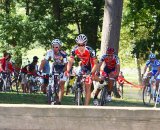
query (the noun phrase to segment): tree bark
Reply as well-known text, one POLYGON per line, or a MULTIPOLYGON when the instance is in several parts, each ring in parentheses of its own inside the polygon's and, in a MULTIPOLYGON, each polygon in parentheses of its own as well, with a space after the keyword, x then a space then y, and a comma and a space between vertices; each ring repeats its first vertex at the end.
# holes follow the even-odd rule
POLYGON ((7 14, 11 13, 10 12, 10 3, 11 1, 10 0, 6 0, 5 3, 5 9, 7 14))
POLYGON ((61 18, 61 5, 60 7, 61 3, 61 0, 52 0, 53 14, 56 21, 56 25, 58 32, 57 30, 56 37, 60 37, 60 32, 61 18))
POLYGON ((113 47, 115 50, 116 54, 118 54, 119 44, 120 34, 121 22, 122 12, 123 4, 123 0, 105 0, 104 13, 103 24, 102 31, 101 48, 101 54, 105 54, 106 52, 106 48, 109 47, 113 47))
POLYGON ((29 0, 26 0, 26 15, 29 15, 29 0))

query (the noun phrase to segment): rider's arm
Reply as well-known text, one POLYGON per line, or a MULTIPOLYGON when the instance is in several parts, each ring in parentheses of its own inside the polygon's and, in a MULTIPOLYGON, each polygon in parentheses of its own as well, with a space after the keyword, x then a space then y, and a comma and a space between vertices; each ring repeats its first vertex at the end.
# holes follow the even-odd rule
POLYGON ((74 62, 74 59, 73 58, 69 58, 67 66, 67 72, 70 72, 72 66, 74 62))
POLYGON ((150 65, 150 60, 147 60, 147 61, 144 68, 142 75, 142 78, 144 74, 145 74, 147 69, 150 65))
POLYGON ((116 75, 118 77, 120 70, 120 64, 117 64, 115 68, 116 73, 115 77, 116 75))
POLYGON ((156 78, 160 73, 160 66, 158 66, 158 70, 154 77, 156 78))
POLYGON ((145 74, 148 67, 149 66, 145 65, 142 75, 144 75, 145 74))
POLYGON ((95 73, 98 68, 98 60, 96 59, 93 60, 94 65, 91 71, 91 73, 95 73))
POLYGON ((120 68, 120 63, 119 58, 120 57, 116 56, 116 61, 115 72, 115 76, 118 77, 119 76, 120 68))

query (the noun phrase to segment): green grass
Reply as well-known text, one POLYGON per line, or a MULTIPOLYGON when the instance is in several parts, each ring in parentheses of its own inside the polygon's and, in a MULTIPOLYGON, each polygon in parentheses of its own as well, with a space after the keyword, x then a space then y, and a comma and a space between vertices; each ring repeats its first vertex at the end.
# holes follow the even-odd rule
MULTIPOLYGON (((10 92, 3 93, 5 92, 1 92, 0 95, 0 103, 9 104, 36 104, 47 105, 47 97, 45 95, 41 94, 30 94, 22 95, 24 94, 19 94, 12 92, 8 93, 10 92)), ((142 100, 138 98, 136 99, 135 97, 135 99, 128 96, 127 98, 125 95, 128 95, 126 94, 124 95, 124 99, 119 99, 113 98, 113 100, 105 105, 107 106, 111 106, 128 107, 146 107, 143 104, 142 100)), ((74 99, 73 95, 67 95, 67 96, 65 95, 62 101, 62 104, 65 105, 74 105, 74 99)), ((90 104, 92 107, 93 105, 93 99, 92 97, 90 104)), ((137 94, 136 92, 133 93, 137 94)), ((149 107, 151 107, 150 105, 149 107)))

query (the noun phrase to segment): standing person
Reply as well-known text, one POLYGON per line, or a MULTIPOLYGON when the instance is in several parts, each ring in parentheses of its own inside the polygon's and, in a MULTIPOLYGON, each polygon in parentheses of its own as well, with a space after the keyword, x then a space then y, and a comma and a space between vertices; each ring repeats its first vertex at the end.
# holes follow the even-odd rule
POLYGON ((2 73, 7 71, 7 67, 6 64, 7 60, 9 57, 9 53, 6 52, 6 50, 3 54, 3 56, 0 60, 0 72, 2 72, 2 73))
POLYGON ((49 81, 50 67, 49 61, 51 60, 51 57, 48 57, 44 58, 41 62, 39 69, 39 70, 42 74, 43 83, 42 86, 42 90, 45 95, 46 93, 46 89, 48 85, 49 81))
MULTIPOLYGON (((111 101, 111 93, 113 90, 113 85, 115 81, 115 80, 118 76, 120 71, 120 64, 118 56, 114 54, 115 50, 114 52, 114 48, 107 48, 106 54, 103 55, 100 60, 99 65, 99 70, 100 68, 102 69, 101 74, 102 78, 107 75, 109 76, 108 88, 109 86, 108 91, 108 95, 107 100, 110 101, 111 101)), ((98 105, 98 101, 97 98, 100 91, 100 89, 97 89, 95 93, 94 99, 93 103, 95 104, 93 105, 98 105)))
POLYGON ((7 71, 11 74, 13 74, 14 70, 12 60, 11 62, 11 57, 12 57, 10 53, 9 54, 9 55, 7 59, 6 58, 7 71))
MULTIPOLYGON (((77 56, 80 60, 81 66, 80 64, 81 68, 81 72, 82 70, 85 74, 90 73, 94 78, 94 74, 96 70, 97 66, 97 61, 96 57, 95 52, 91 47, 87 46, 86 47, 87 41, 87 37, 83 34, 81 34, 77 36, 75 40, 77 44, 72 50, 69 61, 68 62, 67 68, 66 75, 68 75, 72 66, 74 62, 75 57, 77 56)), ((90 75, 89 75, 86 80, 85 83, 85 105, 89 105, 91 96, 91 84, 92 84, 90 75)))
MULTIPOLYGON (((27 68, 28 79, 30 79, 31 76, 37 76, 38 68, 38 64, 37 66, 38 60, 39 59, 36 55, 35 57, 34 55, 33 60, 31 63, 31 64, 28 65, 27 68)), ((29 84, 27 86, 30 91, 31 94, 33 91, 32 89, 34 88, 31 88, 30 81, 29 84)))
POLYGON ((54 70, 62 73, 62 77, 60 79, 60 88, 58 97, 59 99, 59 101, 60 102, 56 103, 60 105, 63 97, 64 95, 64 86, 65 82, 67 79, 67 78, 64 74, 65 70, 66 72, 67 62, 67 55, 65 51, 61 50, 62 44, 62 42, 58 39, 54 39, 51 43, 52 49, 47 52, 45 59, 46 60, 51 59, 49 60, 53 61, 52 66, 52 73, 54 70))

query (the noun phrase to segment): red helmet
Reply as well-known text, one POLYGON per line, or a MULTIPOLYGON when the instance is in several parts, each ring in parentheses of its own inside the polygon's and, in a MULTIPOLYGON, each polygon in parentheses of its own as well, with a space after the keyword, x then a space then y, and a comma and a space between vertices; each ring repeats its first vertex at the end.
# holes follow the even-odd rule
POLYGON ((115 50, 114 52, 114 48, 109 48, 108 46, 107 50, 107 54, 114 54, 115 50))

